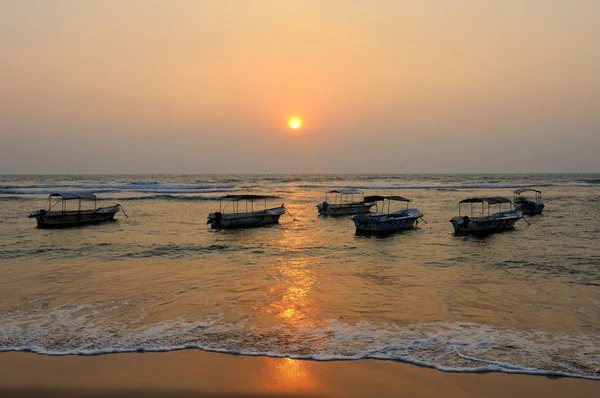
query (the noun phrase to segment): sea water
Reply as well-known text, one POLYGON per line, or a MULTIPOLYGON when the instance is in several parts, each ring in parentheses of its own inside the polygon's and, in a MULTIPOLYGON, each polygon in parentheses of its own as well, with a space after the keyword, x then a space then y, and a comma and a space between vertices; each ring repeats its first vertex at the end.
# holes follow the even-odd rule
POLYGON ((487 175, 212 175, 0 176, 0 351, 23 350, 52 355, 195 349, 241 354, 326 360, 372 358, 405 361, 446 371, 535 373, 600 378, 600 174, 487 175), (416 229, 383 237, 356 236, 351 217, 319 217, 315 205, 323 201, 325 191, 336 188, 358 188, 368 194, 403 195, 425 214, 416 229), (486 237, 455 236, 449 220, 458 213, 458 202, 465 197, 489 195, 511 197, 513 189, 532 186, 543 191, 545 214, 519 221, 514 230, 486 237), (91 189, 99 198, 97 206, 120 203, 129 217, 120 212, 113 223, 55 230, 38 229, 28 213, 47 206, 50 192, 91 189), (219 210, 219 196, 240 193, 269 194, 271 208, 284 204, 295 220, 285 214, 278 225, 249 229, 218 231, 205 224, 207 213, 219 210))

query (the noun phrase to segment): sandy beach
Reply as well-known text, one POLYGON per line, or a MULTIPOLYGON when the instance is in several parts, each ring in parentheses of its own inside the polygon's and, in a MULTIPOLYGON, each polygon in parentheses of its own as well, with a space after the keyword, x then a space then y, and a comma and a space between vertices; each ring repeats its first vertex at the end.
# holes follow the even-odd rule
POLYGON ((475 0, 444 1, 348 0, 308 1, 1 0, 0 11, 0 398, 24 397, 417 397, 600 398, 600 45, 600 2, 475 0))
POLYGON ((478 374, 448 373, 397 362, 372 360, 322 362, 232 355, 189 350, 165 353, 139 353, 90 356, 66 356, 60 357, 16 352, 0 354, 0 396, 23 397, 43 396, 66 397, 101 397, 138 396, 161 397, 213 396, 222 397, 246 396, 365 397, 371 396, 386 397, 502 397, 597 397, 600 393, 600 382, 590 380, 496 373, 478 374))

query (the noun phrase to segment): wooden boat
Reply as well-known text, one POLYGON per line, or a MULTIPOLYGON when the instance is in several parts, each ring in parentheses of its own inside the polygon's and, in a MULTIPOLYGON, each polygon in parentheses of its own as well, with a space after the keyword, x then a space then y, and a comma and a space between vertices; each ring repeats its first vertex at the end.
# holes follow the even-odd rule
POLYGON ((271 208, 267 209, 266 207, 268 196, 256 195, 227 195, 219 198, 219 211, 209 214, 207 224, 211 224, 211 228, 218 229, 253 227, 278 223, 279 219, 286 211, 283 204, 279 207, 271 208), (255 201, 263 201, 263 209, 255 210, 255 201))
POLYGON ((514 191, 514 197, 513 202, 516 208, 520 210, 523 214, 532 215, 541 214, 544 208, 544 204, 542 202, 542 195, 541 191, 535 189, 529 188, 522 188, 514 191), (527 192, 531 192, 535 193, 535 197, 531 199, 522 195, 527 192))
POLYGON ((363 214, 354 216, 353 220, 355 224, 357 233, 389 233, 412 228, 424 214, 417 208, 407 208, 410 200, 400 196, 368 196, 363 199, 367 202, 376 202, 379 211, 378 214, 363 214), (391 202, 406 202, 406 209, 390 212, 391 202), (378 205, 381 201, 381 206, 378 205))
POLYGON ((485 234, 499 232, 514 228, 516 222, 522 218, 522 213, 518 210, 512 208, 513 204, 510 199, 503 197, 475 197, 465 199, 459 202, 459 216, 455 217, 450 220, 457 234, 468 234, 472 233, 479 234, 485 234), (470 205, 470 216, 462 213, 461 205, 466 203, 470 205), (474 204, 481 204, 481 211, 477 211, 477 216, 474 216, 474 204), (490 215, 490 206, 499 206, 499 211, 490 215), (502 210, 502 206, 508 204, 509 210, 502 210))
POLYGON ((120 204, 116 204, 109 206, 96 208, 97 198, 92 192, 57 192, 49 195, 48 202, 48 209, 41 209, 30 214, 28 218, 36 218, 38 228, 50 228, 67 227, 99 223, 113 219, 116 213, 122 210, 120 204), (67 203, 74 200, 78 200, 78 210, 67 210, 67 203), (94 200, 94 207, 91 209, 82 209, 82 200, 89 201, 94 200), (61 210, 55 210, 58 204, 61 204, 61 210), (53 197, 58 199, 53 201, 53 197))
POLYGON ((319 214, 322 215, 336 216, 360 214, 369 212, 371 208, 375 205, 375 202, 366 202, 362 191, 355 189, 344 189, 342 190, 333 190, 326 192, 325 201, 316 205, 319 214), (358 200, 355 200, 355 196, 358 196, 358 200))

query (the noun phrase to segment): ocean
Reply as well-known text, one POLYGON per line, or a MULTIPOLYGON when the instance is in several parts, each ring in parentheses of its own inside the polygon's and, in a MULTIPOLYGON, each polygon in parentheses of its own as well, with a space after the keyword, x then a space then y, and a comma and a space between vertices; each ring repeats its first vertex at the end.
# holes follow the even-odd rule
POLYGON ((365 358, 401 361, 453 372, 501 372, 600 378, 600 174, 544 174, 400 175, 180 175, 0 176, 0 351, 29 351, 49 355, 87 355, 196 349, 242 355, 258 355, 316 360, 354 360, 365 358), (382 237, 357 236, 351 217, 318 217, 315 205, 323 201, 326 190, 343 187, 361 189, 366 194, 403 195, 424 213, 423 221, 413 230, 382 237), (458 213, 458 201, 469 196, 512 196, 513 189, 530 186, 542 190, 546 207, 542 216, 527 216, 511 231, 485 237, 455 236, 449 220, 458 213), (99 197, 98 206, 120 203, 129 217, 120 212, 113 223, 55 230, 38 229, 28 213, 46 207, 48 193, 89 189, 99 197), (211 230, 205 216, 219 208, 219 196, 238 193, 269 194, 274 208, 283 202, 295 220, 285 214, 278 225, 227 231, 211 230))

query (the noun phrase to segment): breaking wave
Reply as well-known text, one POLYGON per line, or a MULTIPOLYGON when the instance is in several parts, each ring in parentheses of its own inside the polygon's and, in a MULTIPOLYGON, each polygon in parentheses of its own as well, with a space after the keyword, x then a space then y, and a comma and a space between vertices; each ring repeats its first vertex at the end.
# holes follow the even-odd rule
MULTIPOLYGON (((286 330, 281 327, 243 329, 236 325, 224 325, 216 318, 193 322, 178 319, 141 326, 133 321, 115 331, 113 322, 89 322, 98 310, 85 305, 67 306, 52 309, 46 316, 35 312, 24 319, 20 316, 3 316, 3 327, 0 331, 0 351, 25 351, 48 355, 94 355, 130 352, 162 352, 186 349, 193 349, 241 355, 279 357, 324 361, 341 360, 375 359, 400 361, 450 372, 497 372, 574 377, 600 380, 600 372, 595 368, 600 355, 595 337, 582 334, 576 336, 549 334, 539 331, 524 331, 504 330, 481 324, 466 322, 435 322, 399 327, 387 325, 378 326, 365 321, 352 325, 335 320, 324 321, 319 329, 286 330), (563 344, 557 345, 558 338, 563 344)), ((179 298, 175 297, 167 303, 158 303, 154 306, 172 303, 179 298)))

